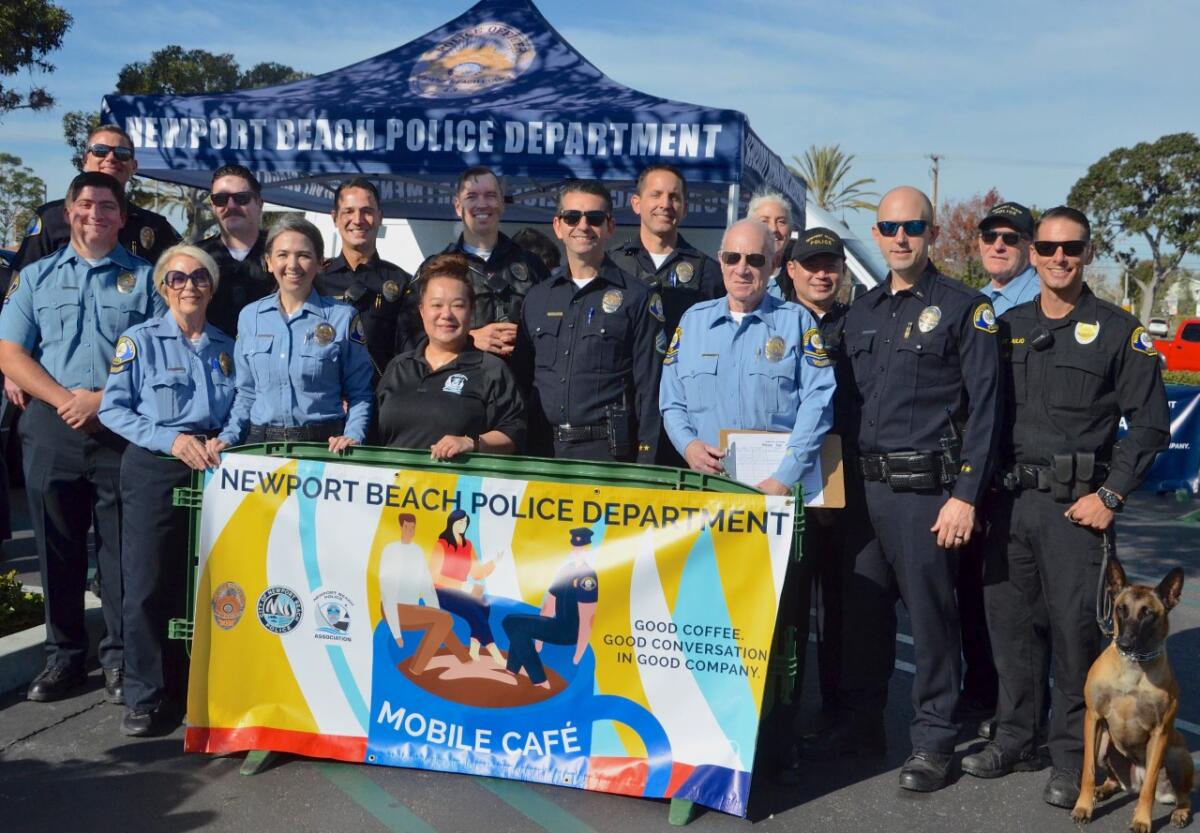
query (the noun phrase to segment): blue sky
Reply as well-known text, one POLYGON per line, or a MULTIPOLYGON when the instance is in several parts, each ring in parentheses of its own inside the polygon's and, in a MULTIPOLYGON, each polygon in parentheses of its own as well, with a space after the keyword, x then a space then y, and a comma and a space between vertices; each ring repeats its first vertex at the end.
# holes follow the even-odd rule
MULTIPOLYGON (((941 197, 962 198, 995 186, 1005 197, 1045 207, 1060 203, 1086 167, 1112 149, 1179 131, 1200 132, 1200 95, 1195 88, 1195 5, 1182 2, 1012 2, 988 5, 969 2, 838 3, 797 0, 747 0, 725 3, 540 0, 541 11, 559 31, 604 72, 621 82, 655 95, 746 112, 756 132, 785 159, 813 144, 837 144, 857 156, 856 174, 876 178, 878 191, 899 184, 930 185, 928 153, 941 153, 941 197)), ((61 0, 76 18, 62 50, 51 57, 59 69, 46 79, 60 103, 52 113, 10 113, 0 125, 0 150, 19 155, 46 180, 52 197, 63 192, 72 172, 59 125, 63 111, 96 108, 122 66, 170 43, 234 54, 242 67, 273 60, 318 74, 384 51, 440 25, 470 7, 468 0, 310 3, 304 0, 134 2, 130 0, 61 0)), ((869 227, 870 217, 854 213, 846 218, 860 232, 869 227)))

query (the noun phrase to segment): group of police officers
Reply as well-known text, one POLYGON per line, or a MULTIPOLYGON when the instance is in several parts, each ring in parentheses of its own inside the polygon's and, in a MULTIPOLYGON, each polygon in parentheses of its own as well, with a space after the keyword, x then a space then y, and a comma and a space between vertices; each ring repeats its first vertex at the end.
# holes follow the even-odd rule
MULTIPOLYGON (((845 465, 846 508, 810 510, 802 564, 790 577, 784 601, 806 636, 814 588, 821 596, 820 685, 828 726, 779 749, 784 779, 818 759, 884 751, 883 712, 895 655, 897 597, 909 611, 915 654, 910 756, 899 773, 901 788, 932 792, 948 783, 961 722, 979 716, 988 745, 960 761, 964 771, 983 778, 1043 767, 1043 742, 1054 767, 1043 797, 1054 806, 1072 807, 1081 785, 1083 681, 1100 643, 1092 602, 1116 515, 1169 438, 1167 405, 1154 347, 1134 317, 1093 295, 1083 278, 1093 254, 1087 217, 1065 206, 1038 218, 1016 202, 997 205, 979 222, 979 252, 991 282, 980 292, 939 273, 929 257, 938 233, 929 199, 915 188, 898 187, 882 197, 872 235, 891 271, 883 282, 850 303, 843 241, 830 229, 792 230, 789 203, 777 193, 756 194, 744 219, 727 229, 715 261, 679 235, 688 207, 687 182, 676 168, 657 164, 641 172, 630 205, 641 223, 631 239, 614 245, 613 202, 603 184, 580 180, 563 186, 551 225, 565 258, 556 269, 499 231, 506 199, 500 179, 486 167, 469 168, 457 181, 453 202, 463 233, 446 249, 466 256, 475 299, 470 330, 476 348, 506 358, 521 384, 528 409, 528 453, 565 458, 682 465, 707 473, 723 472, 722 430, 770 430, 787 436, 786 454, 758 489, 783 495, 815 471, 825 433, 840 435, 845 465)), ((119 510, 116 500, 120 445, 94 422, 97 393, 121 331, 154 313, 152 298, 125 285, 179 238, 163 217, 135 207, 122 208, 119 244, 109 252, 88 251, 86 228, 96 208, 57 201, 41 207, 21 246, 5 297, 55 257, 57 281, 31 287, 24 329, 7 302, 0 318, 0 361, 8 401, 28 414, 21 422, 27 488, 46 592, 47 667, 29 689, 30 700, 58 700, 80 685, 87 642, 82 617, 87 528, 94 521, 107 631, 99 653, 109 700, 123 701, 119 596, 108 585, 120 573, 119 510)), ((413 308, 418 279, 379 257, 380 203, 372 183, 355 179, 339 188, 332 214, 342 248, 317 277, 317 291, 352 305, 360 315, 376 382, 390 361, 419 339, 413 308)), ((214 172, 210 200, 220 231, 197 244, 217 261, 220 277, 208 321, 235 338, 239 310, 277 289, 263 262, 262 190, 250 170, 230 165, 214 172)), ((83 170, 110 174, 123 189, 138 167, 128 135, 108 124, 89 137, 83 170)))

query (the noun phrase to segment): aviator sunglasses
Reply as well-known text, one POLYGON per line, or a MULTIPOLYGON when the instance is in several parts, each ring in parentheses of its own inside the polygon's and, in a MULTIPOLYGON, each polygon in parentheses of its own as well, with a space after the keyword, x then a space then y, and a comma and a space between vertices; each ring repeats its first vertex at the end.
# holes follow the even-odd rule
POLYGON ((87 151, 98 158, 104 158, 111 152, 118 161, 123 162, 128 162, 133 158, 134 154, 133 149, 122 146, 113 146, 102 143, 98 143, 88 146, 87 151))
POLYGON ((232 199, 237 206, 246 206, 256 197, 252 191, 243 191, 241 192, 220 192, 211 194, 211 200, 212 204, 218 207, 224 207, 232 199))
POLYGON ((979 231, 979 237, 985 245, 993 245, 999 237, 1005 245, 1011 247, 1015 247, 1019 242, 1021 238, 1020 234, 1016 232, 1000 232, 992 230, 979 231))
POLYGON ((582 219, 587 219, 587 224, 593 227, 599 227, 608 221, 610 216, 607 212, 600 210, 590 210, 586 211, 574 210, 565 210, 558 213, 558 218, 571 227, 578 225, 582 219))
POLYGON ((925 233, 928 225, 926 220, 919 220, 897 221, 877 221, 876 227, 881 235, 885 237, 894 237, 902 226, 907 236, 919 236, 925 233))
POLYGON ((1060 246, 1067 257, 1080 257, 1088 245, 1088 241, 1080 240, 1072 240, 1070 241, 1034 241, 1033 246, 1038 255, 1044 257, 1050 257, 1054 255, 1060 246))
POLYGON ((169 288, 176 291, 182 290, 189 280, 195 288, 201 290, 212 288, 212 276, 206 268, 200 267, 189 274, 179 270, 168 271, 163 278, 163 283, 169 288))
POLYGON ((722 251, 718 253, 720 261, 727 266, 735 266, 739 264, 744 256, 748 266, 752 268, 762 268, 766 262, 766 256, 761 253, 744 253, 733 251, 722 251))

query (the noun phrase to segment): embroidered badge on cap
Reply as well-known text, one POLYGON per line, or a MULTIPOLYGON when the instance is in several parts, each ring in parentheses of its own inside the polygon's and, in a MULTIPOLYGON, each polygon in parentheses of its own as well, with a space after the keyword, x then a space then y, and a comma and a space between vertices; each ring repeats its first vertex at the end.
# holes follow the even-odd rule
POLYGON ((137 353, 136 346, 133 340, 126 336, 121 336, 116 343, 114 354, 110 366, 110 373, 118 373, 123 372, 128 365, 136 358, 137 353))
POLYGON ((148 226, 143 226, 139 233, 139 241, 144 251, 152 248, 155 242, 156 238, 154 229, 148 226))
POLYGON ((619 290, 614 289, 606 291, 602 298, 602 308, 604 312, 610 314, 616 312, 619 308, 623 300, 623 293, 619 290))
POLYGON ((1087 345, 1095 341, 1098 336, 1099 330, 1099 322, 1093 323, 1077 322, 1074 331, 1075 340, 1081 345, 1087 345))
POLYGON ((661 296, 657 293, 652 293, 649 309, 652 316, 660 322, 665 322, 665 316, 661 296))
POLYGON ((821 368, 828 367, 831 363, 825 348, 825 344, 820 332, 817 328, 811 328, 804 333, 803 340, 803 351, 805 359, 810 366, 821 368))
POLYGON ((1130 345, 1134 351, 1150 356, 1157 356, 1158 352, 1154 345, 1153 341, 1144 328, 1139 326, 1132 332, 1130 340, 1130 345))
POLYGON ((676 327, 670 342, 667 348, 663 361, 664 366, 671 365, 677 361, 678 355, 678 350, 681 339, 682 327, 676 327))
POLYGON ((920 314, 917 322, 919 331, 923 333, 929 333, 938 326, 941 316, 941 311, 939 307, 935 306, 927 306, 920 314))
POLYGON ((317 344, 324 346, 332 342, 335 336, 335 331, 332 325, 326 322, 323 322, 315 327, 313 331, 313 337, 317 344))
POLYGON ((694 276, 694 267, 689 263, 685 262, 681 262, 674 267, 673 272, 678 283, 686 285, 691 282, 694 276))
POLYGON ((390 280, 383 282, 382 289, 382 294, 384 299, 388 302, 394 302, 400 297, 401 291, 399 286, 395 281, 390 280))
POLYGON ((998 333, 998 328, 994 311, 990 303, 985 302, 978 305, 975 309, 972 316, 973 324, 976 329, 992 334, 998 333))
POLYGON ((783 338, 777 335, 769 337, 764 346, 764 354, 768 361, 775 363, 779 362, 783 357, 786 350, 786 344, 783 338))
POLYGON ((218 362, 221 370, 227 378, 232 375, 234 367, 234 363, 232 358, 227 352, 221 352, 218 358, 218 362))
POLYGON ((119 274, 116 280, 117 290, 123 294, 128 294, 132 292, 136 285, 137 279, 131 272, 124 272, 119 274))
POLYGON ((366 340, 365 329, 363 324, 359 315, 356 314, 350 325, 349 334, 350 340, 356 343, 366 345, 366 340))
POLYGON ((455 373, 448 377, 445 382, 442 391, 446 392, 461 395, 468 378, 465 374, 455 373))

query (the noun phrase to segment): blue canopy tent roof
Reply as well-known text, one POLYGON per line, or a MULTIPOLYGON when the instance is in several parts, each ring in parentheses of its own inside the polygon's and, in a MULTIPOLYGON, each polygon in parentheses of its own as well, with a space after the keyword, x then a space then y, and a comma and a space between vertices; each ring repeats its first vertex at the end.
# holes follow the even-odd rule
POLYGON ((598 178, 618 192, 618 204, 641 169, 653 163, 670 163, 682 169, 691 187, 689 226, 723 226, 741 197, 764 185, 783 193, 802 217, 805 187, 752 131, 744 113, 704 107, 653 97, 614 82, 574 49, 528 0, 483 0, 449 23, 403 46, 344 68, 285 85, 221 94, 104 97, 102 119, 126 127, 137 149, 141 176, 207 190, 212 169, 231 162, 249 167, 261 180, 267 201, 304 210, 328 211, 338 182, 362 174, 379 183, 385 216, 415 219, 454 219, 450 198, 456 178, 467 165, 486 164, 504 176, 513 204, 505 214, 508 221, 540 221, 551 215, 556 187, 567 178, 598 178))

